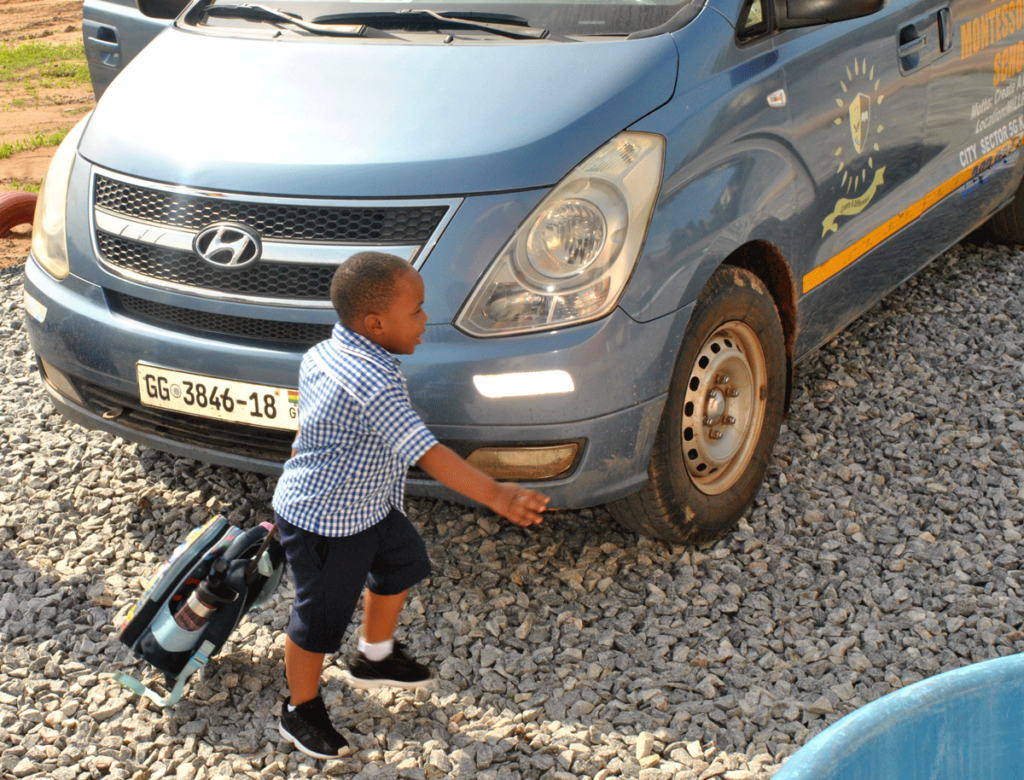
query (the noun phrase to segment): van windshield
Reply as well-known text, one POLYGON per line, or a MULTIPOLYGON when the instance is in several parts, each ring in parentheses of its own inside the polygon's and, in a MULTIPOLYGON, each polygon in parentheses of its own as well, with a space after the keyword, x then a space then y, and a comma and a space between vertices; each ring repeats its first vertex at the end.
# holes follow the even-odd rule
MULTIPOLYGON (((527 38, 548 37, 537 33, 549 33, 553 37, 625 36, 664 25, 683 10, 690 19, 705 0, 590 0, 579 2, 556 0, 447 0, 443 2, 406 2, 402 0, 363 0, 356 2, 344 2, 340 0, 269 0, 251 4, 295 17, 303 25, 344 25, 361 24, 381 30, 487 32, 487 25, 495 25, 495 30, 523 28, 530 33, 518 37, 527 38)), ((274 21, 272 14, 263 14, 261 19, 250 13, 231 13, 229 9, 249 4, 242 0, 217 0, 200 5, 206 9, 218 8, 206 17, 217 26, 274 21)))

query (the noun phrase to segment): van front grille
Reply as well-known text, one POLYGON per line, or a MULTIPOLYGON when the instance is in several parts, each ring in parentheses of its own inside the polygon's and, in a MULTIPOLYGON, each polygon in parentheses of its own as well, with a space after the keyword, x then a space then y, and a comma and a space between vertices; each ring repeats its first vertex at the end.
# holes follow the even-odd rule
POLYGON ((294 205, 247 201, 229 196, 214 198, 188 192, 144 187, 95 175, 95 207, 146 222, 195 231, 217 222, 237 222, 250 226, 264 239, 287 240, 329 243, 423 243, 429 240, 447 211, 447 206, 349 207, 294 205))
POLYGON ((419 269, 433 248, 461 202, 458 198, 386 199, 303 198, 213 191, 161 184, 94 168, 92 190, 92 230, 94 243, 103 271, 131 283, 181 295, 265 306, 331 310, 329 289, 335 269, 359 252, 374 251, 395 254, 419 269))
POLYGON ((130 240, 98 232, 97 241, 105 260, 121 269, 140 276, 171 284, 228 294, 264 298, 289 299, 293 301, 326 302, 330 301, 330 287, 335 267, 322 265, 300 266, 289 264, 262 262, 241 270, 222 270, 214 267, 193 254, 171 250, 138 241, 130 240))
POLYGON ((240 343, 273 344, 284 347, 292 346, 304 351, 315 344, 330 338, 334 325, 322 323, 285 322, 212 313, 154 302, 128 295, 107 291, 108 302, 112 310, 138 321, 173 329, 207 338, 212 337, 227 338, 240 343))

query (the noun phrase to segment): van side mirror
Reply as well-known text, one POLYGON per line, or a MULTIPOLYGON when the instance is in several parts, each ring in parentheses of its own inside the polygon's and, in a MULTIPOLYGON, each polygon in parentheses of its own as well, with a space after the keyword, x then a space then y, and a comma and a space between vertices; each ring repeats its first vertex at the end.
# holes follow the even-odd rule
POLYGON ((776 0, 776 16, 778 29, 787 29, 822 24, 864 17, 877 12, 885 6, 887 0, 776 0))
POLYGON ((137 7, 143 15, 151 18, 171 20, 176 18, 189 4, 190 0, 136 0, 137 7))

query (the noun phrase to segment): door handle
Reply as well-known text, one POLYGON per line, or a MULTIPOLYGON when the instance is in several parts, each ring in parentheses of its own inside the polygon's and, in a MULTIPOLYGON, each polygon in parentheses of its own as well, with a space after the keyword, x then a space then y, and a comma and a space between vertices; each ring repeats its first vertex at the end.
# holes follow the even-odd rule
POLYGON ((905 75, 914 70, 928 65, 936 60, 952 47, 952 25, 948 5, 940 9, 933 10, 899 27, 897 34, 897 48, 900 73, 905 75))
POLYGON ((906 58, 926 48, 927 44, 927 36, 922 36, 901 45, 900 46, 898 52, 900 58, 906 58))
POLYGON ((953 46, 953 28, 951 20, 951 14, 949 8, 944 8, 939 10, 940 51, 944 52, 947 51, 953 46))
POLYGON ((83 29, 87 59, 97 61, 106 67, 117 68, 120 63, 120 48, 117 29, 111 26, 89 21, 84 21, 83 29))
POLYGON ((951 50, 953 45, 954 32, 950 9, 948 5, 932 11, 905 24, 898 29, 897 42, 898 59, 901 74, 905 75, 914 70, 928 65, 951 50))

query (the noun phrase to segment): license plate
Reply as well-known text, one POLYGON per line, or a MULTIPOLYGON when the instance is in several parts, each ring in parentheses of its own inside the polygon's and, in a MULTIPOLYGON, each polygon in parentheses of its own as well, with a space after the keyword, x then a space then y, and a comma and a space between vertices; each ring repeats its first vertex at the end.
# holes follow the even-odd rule
POLYGON ((137 373, 141 401, 144 405, 202 417, 262 427, 289 430, 298 430, 298 394, 296 390, 222 379, 167 369, 138 362, 137 373))

